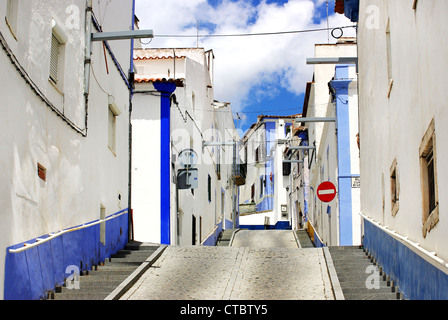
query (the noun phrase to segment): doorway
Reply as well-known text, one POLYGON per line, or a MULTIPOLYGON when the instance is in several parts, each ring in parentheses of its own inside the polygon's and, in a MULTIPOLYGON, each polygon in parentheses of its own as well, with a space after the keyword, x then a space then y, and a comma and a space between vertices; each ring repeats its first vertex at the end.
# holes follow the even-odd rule
POLYGON ((197 240, 196 231, 196 219, 195 215, 192 215, 192 245, 196 245, 197 240))

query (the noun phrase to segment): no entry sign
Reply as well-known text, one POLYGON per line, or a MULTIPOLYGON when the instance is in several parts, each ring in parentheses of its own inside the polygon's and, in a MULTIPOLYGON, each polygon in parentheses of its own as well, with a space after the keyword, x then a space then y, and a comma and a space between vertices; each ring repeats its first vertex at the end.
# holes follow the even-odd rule
POLYGON ((336 194, 336 188, 333 183, 329 182, 324 182, 318 187, 317 191, 317 195, 320 200, 324 202, 330 202, 335 198, 336 194))

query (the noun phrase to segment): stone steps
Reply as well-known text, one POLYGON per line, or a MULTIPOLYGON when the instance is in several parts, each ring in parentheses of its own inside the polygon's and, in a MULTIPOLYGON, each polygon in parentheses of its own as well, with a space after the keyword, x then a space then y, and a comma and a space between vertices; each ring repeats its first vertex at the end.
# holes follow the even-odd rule
POLYGON ((107 297, 118 287, 136 270, 160 247, 158 245, 138 243, 139 242, 130 242, 124 249, 119 251, 104 262, 104 265, 94 266, 93 271, 84 272, 80 275, 76 284, 66 284, 65 286, 56 288, 55 291, 49 294, 49 300, 103 300, 107 297))
POLYGON ((345 300, 393 300, 402 299, 402 296, 398 290, 387 278, 382 272, 380 267, 376 266, 374 259, 365 252, 362 247, 356 246, 350 246, 346 247, 328 247, 334 266, 345 300))
POLYGON ((218 238, 216 245, 217 246, 229 246, 232 236, 235 231, 235 229, 227 229, 223 231, 218 238))
POLYGON ((304 229, 300 229, 295 231, 297 236, 297 239, 300 243, 301 248, 313 248, 315 247, 308 234, 306 230, 304 229))

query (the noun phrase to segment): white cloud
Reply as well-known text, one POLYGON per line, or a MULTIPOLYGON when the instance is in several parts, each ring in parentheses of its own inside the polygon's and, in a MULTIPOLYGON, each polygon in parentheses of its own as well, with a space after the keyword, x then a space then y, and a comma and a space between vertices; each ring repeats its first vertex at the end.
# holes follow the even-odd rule
MULTIPOLYGON (((327 32, 313 32, 296 34, 269 36, 199 38, 199 46, 213 50, 216 56, 215 67, 215 95, 217 100, 231 102, 234 111, 241 111, 252 87, 262 85, 267 90, 259 93, 258 98, 275 94, 275 86, 281 86, 296 94, 303 93, 306 82, 310 81, 312 76, 312 67, 306 65, 306 58, 314 56, 314 43, 327 43, 327 32)), ((137 0, 137 15, 140 19, 142 28, 153 29, 155 34, 177 34, 192 35, 196 34, 196 21, 200 21, 201 25, 215 26, 213 33, 218 34, 229 34, 275 32, 326 28, 326 20, 318 24, 313 24, 313 17, 319 5, 325 5, 325 0, 291 0, 283 5, 269 4, 264 0, 256 7, 252 6, 250 1, 237 1, 223 0, 215 7, 208 4, 206 0, 137 0)), ((195 47, 197 43, 195 38, 155 38, 149 47, 195 47)), ((350 21, 341 15, 332 14, 330 18, 330 27, 351 25, 350 21)), ((210 29, 202 29, 199 34, 209 33, 210 29)))

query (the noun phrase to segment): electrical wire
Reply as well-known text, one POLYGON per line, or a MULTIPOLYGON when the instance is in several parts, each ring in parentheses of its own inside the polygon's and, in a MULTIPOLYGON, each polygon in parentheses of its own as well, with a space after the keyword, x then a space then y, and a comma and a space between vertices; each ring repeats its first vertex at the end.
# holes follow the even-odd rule
POLYGON ((199 38, 234 37, 238 37, 257 36, 270 36, 277 35, 292 34, 307 33, 314 32, 327 31, 337 29, 354 28, 358 27, 355 24, 350 26, 345 26, 334 28, 326 28, 310 29, 290 31, 271 32, 253 33, 229 34, 220 34, 198 35, 160 35, 154 34, 154 38, 199 38))

